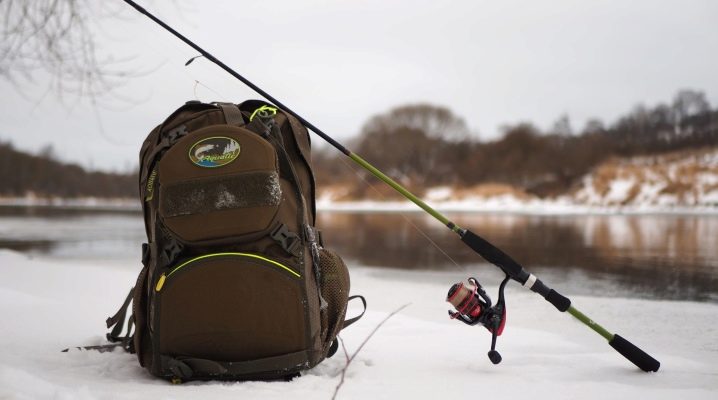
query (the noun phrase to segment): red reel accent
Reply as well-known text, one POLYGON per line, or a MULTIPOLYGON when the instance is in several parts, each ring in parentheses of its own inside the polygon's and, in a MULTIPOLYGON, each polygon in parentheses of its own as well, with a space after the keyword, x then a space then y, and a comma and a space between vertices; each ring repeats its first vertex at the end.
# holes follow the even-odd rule
MULTIPOLYGON (((482 312, 482 308, 477 293, 478 288, 473 285, 471 290, 465 286, 462 281, 452 288, 453 292, 447 299, 455 308, 458 312, 457 314, 461 314, 466 315, 474 319, 480 316, 482 312)), ((452 314, 452 318, 455 318, 459 315, 452 314)))
POLYGON ((502 334, 505 326, 506 320, 506 310, 504 309, 502 314, 501 321, 501 322, 496 332, 496 335, 499 336, 502 334))

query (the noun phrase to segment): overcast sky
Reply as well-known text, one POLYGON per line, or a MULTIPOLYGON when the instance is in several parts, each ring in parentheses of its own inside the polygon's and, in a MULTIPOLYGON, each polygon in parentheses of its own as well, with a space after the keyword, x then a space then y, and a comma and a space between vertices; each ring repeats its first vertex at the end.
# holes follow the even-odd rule
MULTIPOLYGON (((580 129, 588 118, 597 117, 609 123, 639 103, 650 105, 669 101, 679 88, 704 90, 713 106, 718 105, 718 1, 447 1, 392 1, 388 0, 330 1, 275 0, 268 2, 182 0, 179 8, 166 1, 141 2, 151 11, 340 141, 356 135, 368 117, 404 103, 429 102, 446 106, 462 117, 481 139, 498 138, 501 125, 527 121, 548 129, 561 114, 568 114, 575 129, 580 129)), ((0 139, 33 152, 50 143, 61 159, 100 169, 126 170, 135 167, 139 148, 147 133, 187 99, 237 101, 258 96, 221 70, 202 58, 185 68, 184 63, 197 53, 128 6, 118 18, 99 19, 96 30, 102 53, 120 59, 134 57, 128 68, 149 72, 128 82, 94 112, 86 99, 61 102, 51 95, 40 100, 47 84, 40 75, 35 86, 25 86, 23 96, 5 82, 0 82, 0 139)))

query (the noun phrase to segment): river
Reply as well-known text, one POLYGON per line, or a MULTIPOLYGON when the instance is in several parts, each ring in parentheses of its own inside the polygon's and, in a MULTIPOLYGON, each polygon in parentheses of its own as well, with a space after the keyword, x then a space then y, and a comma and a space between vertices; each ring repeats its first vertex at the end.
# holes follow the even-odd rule
MULTIPOLYGON (((502 249, 543 280, 568 295, 572 294, 718 302, 718 216, 661 214, 639 215, 544 215, 469 213, 454 213, 447 215, 459 225, 470 228, 502 249)), ((457 271, 495 284, 501 277, 500 271, 488 265, 438 222, 421 213, 321 212, 316 224, 322 230, 325 246, 336 250, 350 265, 420 271, 457 271)), ((113 259, 139 263, 140 245, 145 239, 141 216, 138 212, 38 207, 6 207, 0 207, 0 247, 22 252, 33 256, 60 259, 104 260, 113 259)))

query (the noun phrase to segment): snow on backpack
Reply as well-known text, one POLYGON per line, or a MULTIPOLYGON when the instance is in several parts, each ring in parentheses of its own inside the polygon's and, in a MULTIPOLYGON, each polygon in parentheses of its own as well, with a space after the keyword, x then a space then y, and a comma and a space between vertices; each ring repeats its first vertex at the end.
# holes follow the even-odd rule
MULTIPOLYGON (((349 289, 349 272, 339 255, 323 247, 320 234, 315 227, 315 185, 312 171, 309 132, 297 119, 262 101, 252 100, 240 104, 187 102, 150 133, 140 149, 140 190, 148 243, 143 245, 143 268, 121 309, 107 320, 109 340, 137 354, 140 364, 157 376, 178 382, 194 379, 287 379, 312 367, 336 352, 338 332, 362 316, 345 320, 349 289), (131 301, 133 305, 131 317, 125 317, 131 301), (127 334, 121 335, 127 318, 127 334)), ((364 297, 358 297, 366 308, 364 297)))

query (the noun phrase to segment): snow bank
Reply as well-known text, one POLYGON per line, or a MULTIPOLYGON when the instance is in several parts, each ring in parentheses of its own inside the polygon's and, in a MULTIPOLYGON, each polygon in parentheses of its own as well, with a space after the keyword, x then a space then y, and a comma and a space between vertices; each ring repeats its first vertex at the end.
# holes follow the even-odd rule
POLYGON ((97 198, 93 197, 77 198, 52 198, 38 197, 33 195, 29 195, 24 197, 0 197, 0 206, 53 207, 71 209, 91 209, 114 210, 124 210, 133 211, 141 209, 141 204, 137 199, 119 198, 97 198))
MULTIPOLYGON (((600 165, 582 179, 579 186, 573 191, 556 198, 540 198, 508 185, 487 183, 467 188, 440 186, 428 188, 421 198, 437 210, 449 212, 498 212, 540 214, 574 214, 645 213, 718 214, 718 149, 676 152, 663 155, 610 160, 600 165)), ((419 208, 407 202, 387 201, 353 201, 337 200, 346 198, 345 193, 337 194, 337 190, 325 187, 318 200, 318 207, 324 210, 341 211, 419 211, 419 208)))
MULTIPOLYGON (((450 284, 466 277, 463 273, 413 272, 352 267, 352 292, 367 295, 369 310, 364 318, 341 334, 351 353, 389 312, 409 302, 411 306, 389 320, 367 344, 348 369, 346 381, 339 393, 339 399, 429 399, 473 396, 502 399, 523 398, 529 392, 532 399, 603 399, 607 398, 714 399, 718 391, 718 306, 711 304, 583 297, 574 298, 574 306, 643 347, 663 363, 659 373, 642 373, 615 352, 599 336, 566 315, 562 315, 538 297, 512 284, 508 289, 508 326, 497 347, 505 360, 495 367, 486 358, 490 337, 483 328, 466 326, 447 319, 444 297, 450 284)), ((139 266, 124 260, 105 261, 100 264, 88 261, 55 261, 32 259, 16 253, 0 250, 0 338, 0 399, 141 399, 152 398, 193 399, 199 398, 330 399, 345 361, 341 352, 292 382, 196 383, 173 385, 150 377, 137 363, 134 356, 118 352, 102 354, 84 351, 59 352, 68 346, 101 344, 106 316, 114 312, 134 280, 139 266)), ((496 278, 488 266, 485 275, 496 278)))
POLYGON ((693 206, 718 208, 718 154, 718 150, 696 150, 698 151, 679 152, 656 156, 649 156, 612 160, 602 164, 582 180, 581 187, 571 196, 577 203, 598 206, 658 207, 693 206))
MULTIPOLYGON (((592 214, 599 215, 622 214, 679 214, 686 215, 707 214, 718 214, 718 206, 693 206, 677 205, 672 203, 623 205, 608 204, 600 205, 581 204, 566 196, 553 199, 542 199, 536 198, 524 199, 509 195, 487 197, 471 197, 459 200, 425 201, 429 205, 441 212, 480 213, 503 213, 539 215, 580 215, 592 214)), ((320 198, 317 202, 317 210, 332 212, 424 212, 419 207, 408 201, 379 201, 369 200, 336 202, 320 198)))

